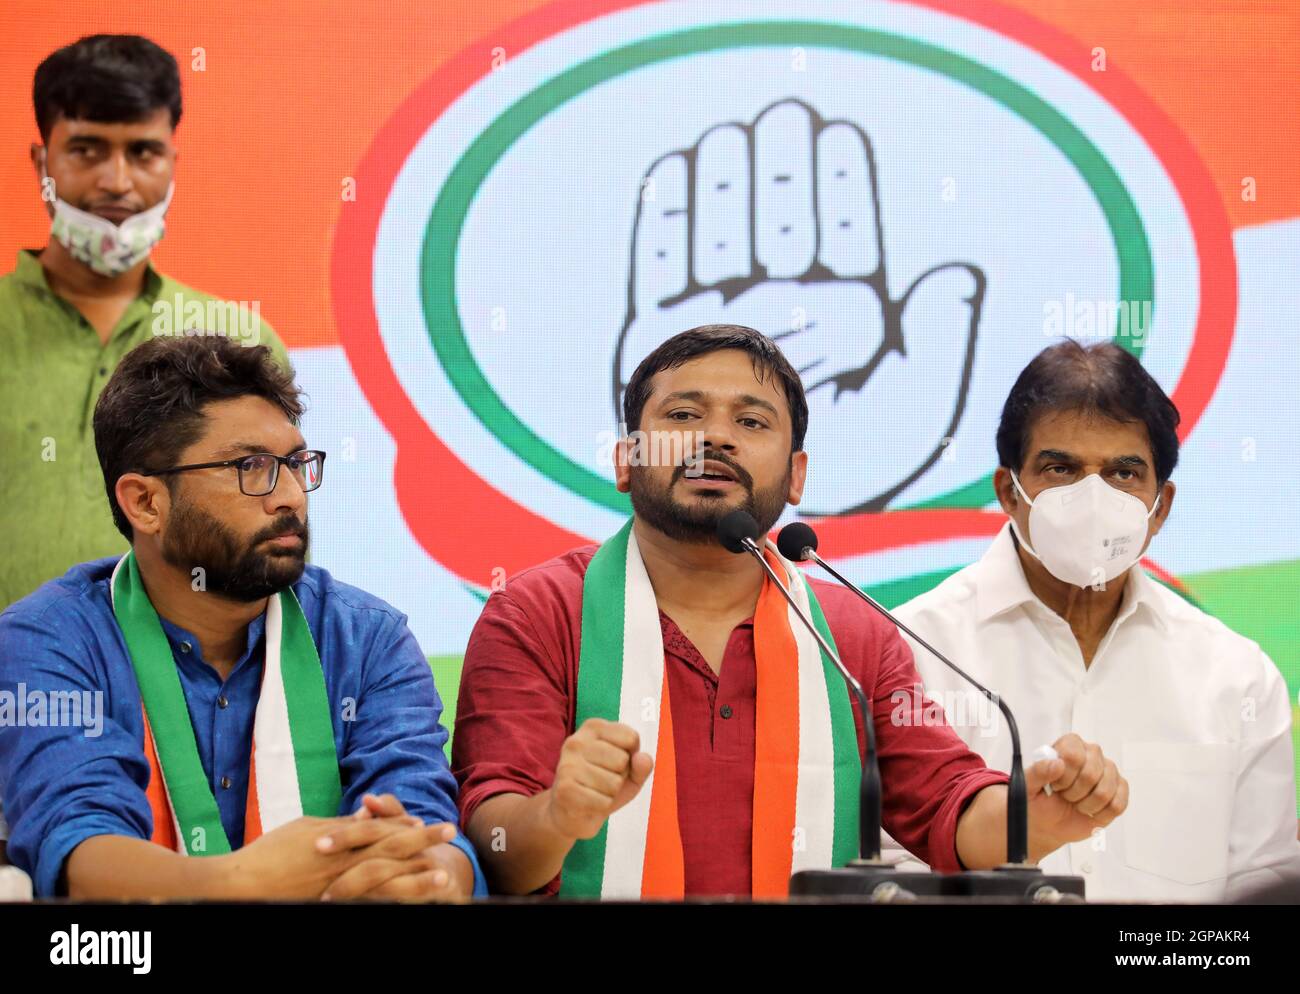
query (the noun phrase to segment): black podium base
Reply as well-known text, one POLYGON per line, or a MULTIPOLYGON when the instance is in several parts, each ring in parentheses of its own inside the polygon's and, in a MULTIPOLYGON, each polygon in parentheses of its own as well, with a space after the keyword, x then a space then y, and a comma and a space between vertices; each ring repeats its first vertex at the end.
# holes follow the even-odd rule
POLYGON ((1084 879, 1076 876, 1043 874, 1036 866, 1008 865, 996 869, 946 874, 900 870, 882 862, 857 860, 842 869, 799 871, 792 876, 789 893, 791 897, 831 896, 840 897, 861 897, 876 903, 903 903, 920 898, 953 897, 1000 897, 1032 903, 1081 903, 1085 896, 1084 879))

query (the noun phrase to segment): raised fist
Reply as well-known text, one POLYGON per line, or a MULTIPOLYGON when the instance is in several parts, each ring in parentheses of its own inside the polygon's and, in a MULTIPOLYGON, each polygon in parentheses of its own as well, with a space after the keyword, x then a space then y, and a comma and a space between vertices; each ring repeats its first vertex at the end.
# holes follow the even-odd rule
POLYGON ((550 794, 547 812, 553 827, 564 836, 575 839, 588 839, 594 837, 610 816, 634 798, 648 778, 653 767, 653 757, 640 751, 640 737, 635 730, 626 725, 591 717, 564 742, 550 794))

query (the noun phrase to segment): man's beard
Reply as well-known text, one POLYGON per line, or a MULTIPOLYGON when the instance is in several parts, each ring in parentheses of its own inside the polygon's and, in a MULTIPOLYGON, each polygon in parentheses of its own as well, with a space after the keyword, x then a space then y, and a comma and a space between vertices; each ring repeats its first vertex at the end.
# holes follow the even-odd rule
POLYGON ((735 505, 724 492, 699 491, 697 502, 686 505, 674 499, 672 489, 687 470, 685 466, 677 467, 665 488, 656 486, 646 467, 630 468, 630 497, 635 513, 648 524, 674 540, 697 544, 717 543, 717 526, 723 517, 735 510, 745 510, 756 520, 764 536, 770 531, 785 508, 792 470, 789 465, 782 481, 769 489, 755 491, 751 476, 731 458, 714 450, 700 455, 697 459, 717 461, 731 468, 746 493, 742 502, 735 505))
POLYGON ((243 545, 234 533, 217 519, 188 503, 173 504, 173 514, 166 531, 161 552, 166 563, 191 574, 196 588, 240 601, 254 602, 291 586, 302 577, 309 540, 307 523, 290 514, 282 516, 243 545), (285 535, 301 535, 302 543, 298 548, 261 550, 258 545, 266 540, 285 535))

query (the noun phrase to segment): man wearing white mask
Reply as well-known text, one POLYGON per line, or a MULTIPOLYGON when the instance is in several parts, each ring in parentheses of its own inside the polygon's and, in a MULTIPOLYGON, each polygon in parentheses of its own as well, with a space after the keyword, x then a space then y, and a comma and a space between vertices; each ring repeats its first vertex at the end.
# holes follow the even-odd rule
MULTIPOLYGON (((102 476, 94 448, 91 413, 104 386, 125 353, 159 333, 231 334, 247 345, 266 344, 287 369, 289 361, 280 342, 260 318, 260 308, 237 309, 232 322, 230 307, 158 273, 149 263, 150 252, 163 235, 177 153, 172 139, 181 115, 180 77, 175 58, 145 38, 126 35, 95 35, 60 49, 45 59, 34 73, 33 98, 41 142, 30 147, 41 200, 51 219, 51 235, 44 249, 19 251, 15 269, 0 281, 0 507, 5 508, 0 529, 0 611, 78 563, 128 550, 103 500, 102 476)), ((4 858, 4 825, 0 816, 0 863, 4 858)))
POLYGON ((283 346, 251 307, 231 318, 231 307, 156 272, 149 253, 163 236, 177 157, 173 136, 181 116, 180 76, 175 58, 146 38, 127 35, 97 35, 84 38, 49 55, 36 70, 33 89, 36 123, 42 141, 30 149, 41 206, 51 216, 50 238, 43 249, 19 251, 15 270, 0 278, 0 339, 6 359, 0 366, 0 502, 4 507, 5 556, 0 558, 0 610, 80 562, 126 550, 105 506, 88 414, 121 358, 139 343, 162 333, 228 333, 246 345, 266 344, 287 367, 283 346))
MULTIPOLYGON (((1087 347, 1069 340, 1045 349, 1021 373, 1007 399, 997 434, 996 495, 1009 520, 982 558, 897 610, 906 624, 1007 701, 1027 749, 1073 732, 1115 758, 1130 784, 1130 805, 1124 816, 1086 840, 1061 848, 1041 861, 1047 871, 1082 875, 1091 900, 1222 902, 1296 874, 1299 858, 1290 699, 1282 674, 1262 650, 1145 573, 1137 563, 1172 511, 1178 445, 1176 408, 1134 356, 1110 342, 1087 347)), ((954 713, 983 714, 969 686, 909 638, 927 695, 954 713)), ((953 720, 955 729, 994 769, 1009 769, 1010 748, 1005 727, 953 720)))

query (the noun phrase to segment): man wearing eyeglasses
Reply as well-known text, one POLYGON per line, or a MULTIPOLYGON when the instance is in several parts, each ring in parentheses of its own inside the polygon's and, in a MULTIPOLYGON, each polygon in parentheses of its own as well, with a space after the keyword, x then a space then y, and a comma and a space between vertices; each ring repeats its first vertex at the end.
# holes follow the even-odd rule
POLYGON ((445 759, 441 704, 426 660, 397 610, 305 563, 308 541, 307 494, 321 485, 326 454, 308 447, 299 429, 300 393, 266 347, 243 347, 223 337, 156 338, 128 354, 106 386, 93 413, 95 442, 113 520, 132 547, 126 555, 83 563, 0 613, 0 783, 11 830, 9 857, 32 877, 37 895, 97 899, 148 898, 461 900, 485 890, 473 848, 456 829, 456 786, 445 759))

